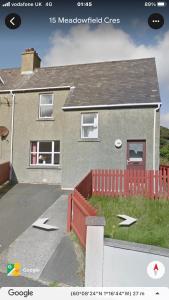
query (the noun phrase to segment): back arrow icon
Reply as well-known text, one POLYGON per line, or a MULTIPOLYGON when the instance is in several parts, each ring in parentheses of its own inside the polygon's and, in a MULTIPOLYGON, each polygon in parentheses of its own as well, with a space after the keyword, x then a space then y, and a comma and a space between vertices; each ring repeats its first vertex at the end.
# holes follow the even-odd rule
POLYGON ((48 231, 57 230, 60 228, 50 225, 46 224, 46 223, 48 220, 48 218, 41 218, 39 219, 34 223, 31 225, 36 228, 45 230, 48 231))
POLYGON ((10 22, 14 27, 15 25, 15 23, 13 22, 15 19, 15 17, 13 17, 10 21, 10 22))
POLYGON ((10 29, 14 30, 18 28, 21 24, 22 20, 21 22, 21 17, 18 15, 13 13, 8 15, 7 15, 5 19, 5 25, 10 29))

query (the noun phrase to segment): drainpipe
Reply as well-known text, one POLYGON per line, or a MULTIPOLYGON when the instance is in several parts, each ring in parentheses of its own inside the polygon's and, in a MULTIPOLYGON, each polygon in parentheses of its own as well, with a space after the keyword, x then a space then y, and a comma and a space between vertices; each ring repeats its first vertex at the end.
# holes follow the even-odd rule
POLYGON ((160 108, 161 104, 159 103, 157 107, 157 108, 154 109, 154 121, 153 136, 153 169, 155 172, 155 164, 156 152, 155 148, 156 146, 156 142, 155 144, 156 140, 156 122, 157 112, 160 108))
POLYGON ((11 89, 10 93, 12 97, 12 108, 11 123, 11 140, 10 155, 10 180, 12 179, 12 175, 13 161, 13 144, 14 128, 14 121, 15 105, 15 95, 11 89))

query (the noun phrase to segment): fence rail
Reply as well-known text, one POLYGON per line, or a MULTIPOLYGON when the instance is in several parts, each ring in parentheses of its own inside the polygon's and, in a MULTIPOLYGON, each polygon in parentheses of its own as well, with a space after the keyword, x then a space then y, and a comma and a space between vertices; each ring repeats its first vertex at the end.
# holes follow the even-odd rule
POLYGON ((4 162, 6 163, 1 163, 0 166, 0 185, 1 185, 8 181, 10 176, 10 163, 8 162, 4 162))

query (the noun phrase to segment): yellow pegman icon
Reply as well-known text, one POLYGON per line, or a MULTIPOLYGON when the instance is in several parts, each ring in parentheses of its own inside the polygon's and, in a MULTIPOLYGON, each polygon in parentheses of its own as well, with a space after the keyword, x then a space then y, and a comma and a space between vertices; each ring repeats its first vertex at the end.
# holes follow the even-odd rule
POLYGON ((20 276, 21 274, 21 264, 19 263, 15 263, 13 273, 12 275, 15 276, 20 276))

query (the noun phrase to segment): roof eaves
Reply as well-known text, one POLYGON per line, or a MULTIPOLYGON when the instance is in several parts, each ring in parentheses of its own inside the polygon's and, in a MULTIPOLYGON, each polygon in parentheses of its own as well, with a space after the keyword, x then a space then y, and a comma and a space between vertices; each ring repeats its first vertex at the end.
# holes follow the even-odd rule
POLYGON ((10 93, 11 91, 14 92, 23 92, 36 91, 51 90, 56 90, 65 89, 69 89, 72 87, 70 86, 58 86, 56 87, 47 87, 33 88, 17 89, 10 89, 4 90, 0 90, 0 93, 10 93))
POLYGON ((86 109, 105 108, 126 107, 137 107, 144 106, 142 107, 147 106, 156 106, 160 105, 161 107, 161 102, 151 102, 149 103, 133 103, 117 104, 113 104, 93 105, 75 106, 63 106, 62 109, 65 110, 73 110, 86 109))

